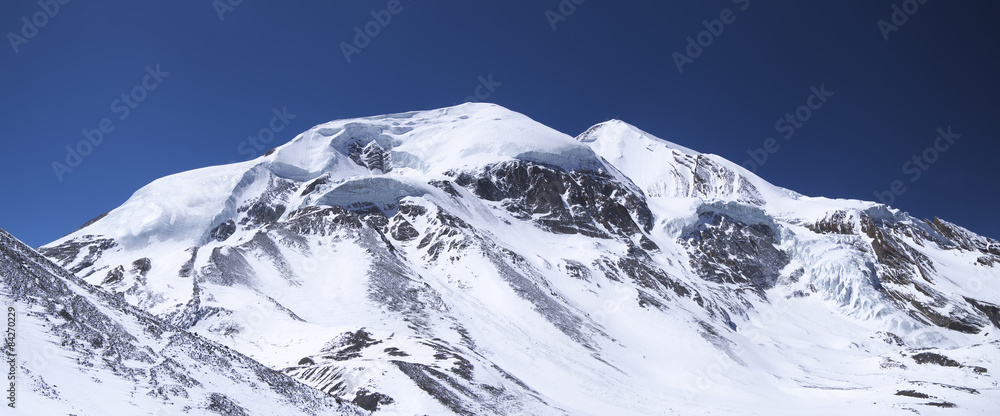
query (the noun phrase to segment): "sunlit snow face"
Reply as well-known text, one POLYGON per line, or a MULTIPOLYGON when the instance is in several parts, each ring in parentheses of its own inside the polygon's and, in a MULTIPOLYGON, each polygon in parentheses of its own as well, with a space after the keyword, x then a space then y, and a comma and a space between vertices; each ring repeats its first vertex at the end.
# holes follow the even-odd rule
POLYGON ((131 210, 130 219, 128 223, 128 231, 132 237, 139 237, 141 234, 149 232, 166 231, 164 228, 172 226, 176 223, 178 216, 178 210, 174 207, 165 205, 155 202, 147 203, 135 203, 136 207, 131 210))

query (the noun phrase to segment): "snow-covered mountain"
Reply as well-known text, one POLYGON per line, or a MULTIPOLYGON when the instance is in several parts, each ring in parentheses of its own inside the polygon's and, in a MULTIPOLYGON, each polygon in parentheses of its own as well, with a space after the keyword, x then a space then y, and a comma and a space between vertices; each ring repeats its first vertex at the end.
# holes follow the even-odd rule
POLYGON ((1000 406, 996 372, 1000 370, 1000 244, 942 220, 922 220, 873 202, 808 197, 772 185, 730 161, 661 140, 618 120, 596 125, 575 139, 494 104, 466 104, 443 109, 337 121, 316 126, 254 161, 185 172, 157 180, 136 192, 126 203, 39 250, 83 280, 137 310, 225 346, 311 386, 381 415, 833 414, 848 409, 871 414, 954 412, 985 415, 1000 406))

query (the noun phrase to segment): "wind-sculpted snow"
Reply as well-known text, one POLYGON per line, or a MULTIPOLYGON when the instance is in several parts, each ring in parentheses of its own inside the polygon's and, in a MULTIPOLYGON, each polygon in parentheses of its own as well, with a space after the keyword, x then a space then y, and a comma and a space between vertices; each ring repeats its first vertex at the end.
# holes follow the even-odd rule
MULTIPOLYGON (((174 175, 149 184, 123 206, 40 250, 90 284, 113 293, 124 303, 237 350, 308 385, 378 414, 540 415, 673 414, 823 414, 848 411, 864 414, 988 413, 1000 405, 996 375, 1000 343, 1000 244, 944 220, 922 221, 877 203, 804 196, 772 185, 734 163, 670 143, 616 120, 597 125, 575 139, 496 105, 466 104, 444 109, 338 121, 318 125, 257 160, 174 175)), ((248 409, 227 391, 203 400, 211 409, 248 409)))

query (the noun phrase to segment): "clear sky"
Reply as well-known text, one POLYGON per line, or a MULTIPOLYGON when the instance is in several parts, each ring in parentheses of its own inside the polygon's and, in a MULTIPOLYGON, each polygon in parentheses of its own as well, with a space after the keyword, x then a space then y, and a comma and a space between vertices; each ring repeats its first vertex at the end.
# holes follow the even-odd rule
POLYGON ((938 216, 994 238, 999 238, 996 156, 1000 147, 1000 39, 997 2, 973 0, 907 0, 782 1, 742 0, 682 1, 533 0, 495 1, 257 1, 247 0, 151 1, 9 0, 0 4, 0 97, 2 136, 0 226, 33 246, 48 243, 124 202, 135 190, 157 178, 189 169, 249 159, 317 124, 335 119, 451 106, 473 96, 511 108, 572 136, 607 119, 619 118, 666 140, 746 164, 770 182, 808 195, 875 200, 878 191, 887 202, 893 181, 898 181, 891 205, 923 218, 938 216), (77 159, 66 146, 87 154, 77 159), (939 140, 938 128, 952 130, 939 140))

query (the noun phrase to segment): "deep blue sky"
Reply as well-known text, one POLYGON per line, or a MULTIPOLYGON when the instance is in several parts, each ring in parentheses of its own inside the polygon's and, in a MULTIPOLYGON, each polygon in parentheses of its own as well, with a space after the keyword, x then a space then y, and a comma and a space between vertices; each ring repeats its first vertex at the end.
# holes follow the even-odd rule
POLYGON ((619 118, 667 140, 741 163, 770 136, 781 146, 757 172, 767 180, 805 194, 872 200, 898 179, 908 188, 891 204, 920 217, 938 216, 994 238, 999 237, 996 157, 1000 148, 1000 70, 997 2, 929 0, 884 40, 876 21, 891 21, 892 7, 905 2, 884 0, 748 2, 750 7, 729 0, 664 2, 586 0, 553 29, 545 12, 558 10, 559 0, 401 2, 402 11, 348 64, 339 44, 353 40, 355 27, 372 21, 370 11, 386 9, 389 1, 244 1, 220 18, 211 1, 69 1, 34 34, 14 52, 10 33, 22 34, 23 20, 43 10, 36 0, 7 0, 0 5, 0 63, 0 124, 3 137, 0 200, 0 226, 32 245, 41 245, 76 229, 86 221, 123 203, 136 189, 157 178, 185 170, 250 158, 238 146, 270 123, 273 108, 285 109, 296 116, 271 147, 310 127, 328 120, 455 105, 474 93, 482 75, 502 84, 487 98, 573 136, 606 119, 619 118), (66 146, 75 146, 106 117, 115 127, 77 168, 58 180, 51 163, 66 160, 66 146), (672 57, 724 10, 731 9, 735 18, 680 74, 672 57), (812 85, 835 93, 786 141, 774 123, 807 102, 812 85), (902 164, 934 145, 937 129, 950 126, 960 137, 914 182, 902 164), (170 74, 136 106, 123 120, 114 99, 142 84, 148 65, 170 74))

